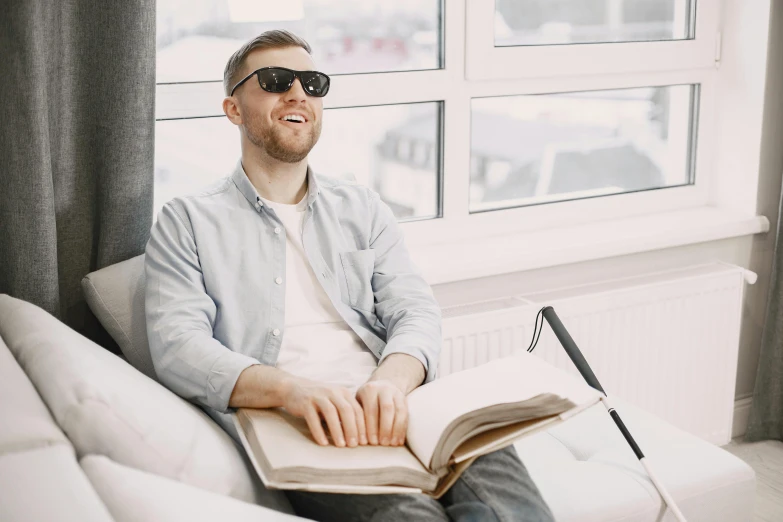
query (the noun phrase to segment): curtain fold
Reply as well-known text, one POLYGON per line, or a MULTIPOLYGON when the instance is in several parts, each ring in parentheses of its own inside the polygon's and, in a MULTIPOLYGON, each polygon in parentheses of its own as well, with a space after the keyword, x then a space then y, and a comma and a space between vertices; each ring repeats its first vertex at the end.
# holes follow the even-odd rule
POLYGON ((783 192, 782 190, 778 219, 766 314, 762 338, 759 362, 755 383, 753 398, 744 440, 749 442, 772 439, 783 440, 783 273, 783 230, 781 226, 783 222, 783 192))
POLYGON ((39 305, 75 329, 98 341, 108 339, 86 306, 79 282, 87 273, 143 253, 152 222, 154 158, 155 48, 155 0, 142 0, 138 2, 7 0, 0 9, 0 202, 0 291, 39 305))

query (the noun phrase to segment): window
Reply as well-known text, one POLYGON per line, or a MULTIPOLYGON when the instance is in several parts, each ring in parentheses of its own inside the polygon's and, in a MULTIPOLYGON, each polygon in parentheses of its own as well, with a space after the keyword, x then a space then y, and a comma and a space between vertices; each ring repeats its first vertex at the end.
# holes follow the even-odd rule
POLYGON ((470 208, 473 212, 693 184, 692 150, 695 136, 694 127, 698 86, 667 86, 537 95, 478 98, 472 100, 471 135, 471 158, 485 166, 471 171, 470 208))
POLYGON ((157 82, 164 83, 221 81, 226 61, 242 44, 266 30, 287 29, 306 39, 313 49, 313 57, 320 70, 329 74, 342 74, 437 69, 441 67, 439 0, 414 0, 391 2, 373 0, 157 0, 157 82))
POLYGON ((717 0, 557 0, 497 0, 484 2, 468 2, 466 15, 468 20, 466 37, 467 74, 470 79, 527 78, 655 71, 690 70, 714 65, 718 36, 719 4, 717 0))
MULTIPOLYGON (((310 154, 310 163, 316 172, 356 181, 374 189, 392 209, 398 219, 402 221, 436 217, 440 214, 439 156, 425 151, 439 149, 441 103, 412 104, 330 109, 324 111, 324 128, 328 128, 310 154)), ((159 121, 156 128, 155 213, 168 201, 176 196, 193 192, 220 178, 230 174, 241 154, 237 128, 223 116, 204 118, 159 121)))
POLYGON ((222 78, 226 61, 243 43, 266 30, 277 28, 289 29, 309 41, 318 69, 332 75, 332 89, 325 101, 324 132, 309 158, 315 171, 329 176, 351 178, 376 190, 401 222, 440 217, 441 213, 441 135, 442 105, 436 97, 422 97, 417 85, 394 80, 392 73, 410 74, 443 68, 442 23, 441 0, 408 0, 392 3, 379 0, 294 0, 283 2, 267 0, 158 0, 157 5, 157 108, 155 178, 155 214, 170 198, 192 192, 230 173, 240 156, 239 139, 236 129, 222 114, 222 78), (363 100, 357 100, 357 91, 369 95, 363 100), (395 100, 391 92, 404 97, 395 100))
POLYGON ((239 157, 237 129, 222 115, 222 71, 228 56, 247 40, 269 28, 288 28, 311 42, 317 68, 332 75, 332 88, 326 99, 323 132, 309 159, 315 171, 329 176, 350 178, 377 191, 402 223, 413 254, 439 244, 477 244, 487 237, 530 233, 545 227, 571 227, 599 220, 623 220, 631 216, 707 206, 716 190, 712 158, 717 140, 716 123, 720 3, 716 0, 427 0, 294 0, 286 2, 267 0, 159 0, 156 165, 156 209, 173 196, 191 191, 228 174, 239 157))
POLYGON ((673 40, 691 39, 694 34, 694 22, 695 0, 496 0, 494 33, 496 46, 544 45, 673 40))

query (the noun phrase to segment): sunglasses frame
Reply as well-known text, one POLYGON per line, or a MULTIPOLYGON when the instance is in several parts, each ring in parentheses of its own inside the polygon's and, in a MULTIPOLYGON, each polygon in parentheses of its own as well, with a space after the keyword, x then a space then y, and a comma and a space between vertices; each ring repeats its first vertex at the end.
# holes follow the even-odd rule
POLYGON ((293 78, 285 91, 277 92, 269 91, 262 86, 260 75, 258 78, 259 86, 266 92, 270 92, 274 94, 280 94, 290 90, 297 78, 298 78, 303 87, 303 91, 309 96, 318 97, 323 97, 328 93, 330 86, 330 77, 324 73, 317 71, 300 71, 278 66, 266 66, 258 69, 252 72, 240 81, 232 88, 230 96, 232 96, 236 89, 255 75, 262 71, 272 69, 280 69, 293 73, 293 78), (304 88, 304 84, 301 75, 303 73, 310 73, 319 74, 326 78, 326 88, 324 94, 320 95, 314 95, 310 93, 304 88))

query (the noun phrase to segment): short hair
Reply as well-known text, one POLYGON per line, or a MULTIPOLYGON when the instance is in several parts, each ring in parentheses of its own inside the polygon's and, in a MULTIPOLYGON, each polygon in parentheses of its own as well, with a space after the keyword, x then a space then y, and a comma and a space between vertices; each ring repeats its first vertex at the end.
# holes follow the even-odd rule
POLYGON ((239 76, 244 65, 247 56, 253 51, 259 49, 272 49, 290 47, 300 47, 306 50, 309 54, 313 54, 310 45, 302 38, 286 30, 269 30, 250 40, 241 47, 229 58, 224 71, 223 83, 226 96, 230 95, 232 87, 242 79, 239 76))

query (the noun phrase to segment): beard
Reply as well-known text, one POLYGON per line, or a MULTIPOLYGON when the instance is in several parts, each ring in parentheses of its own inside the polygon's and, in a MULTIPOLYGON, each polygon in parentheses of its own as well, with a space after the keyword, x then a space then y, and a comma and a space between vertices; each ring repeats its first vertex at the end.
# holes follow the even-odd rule
MULTIPOLYGON (((267 153, 271 157, 279 161, 287 163, 298 163, 306 157, 319 139, 321 131, 321 120, 316 121, 306 129, 302 129, 297 132, 290 132, 286 129, 273 123, 269 125, 260 118, 248 121, 245 131, 249 141, 267 153)), ((307 125, 302 123, 303 127, 307 125)))

